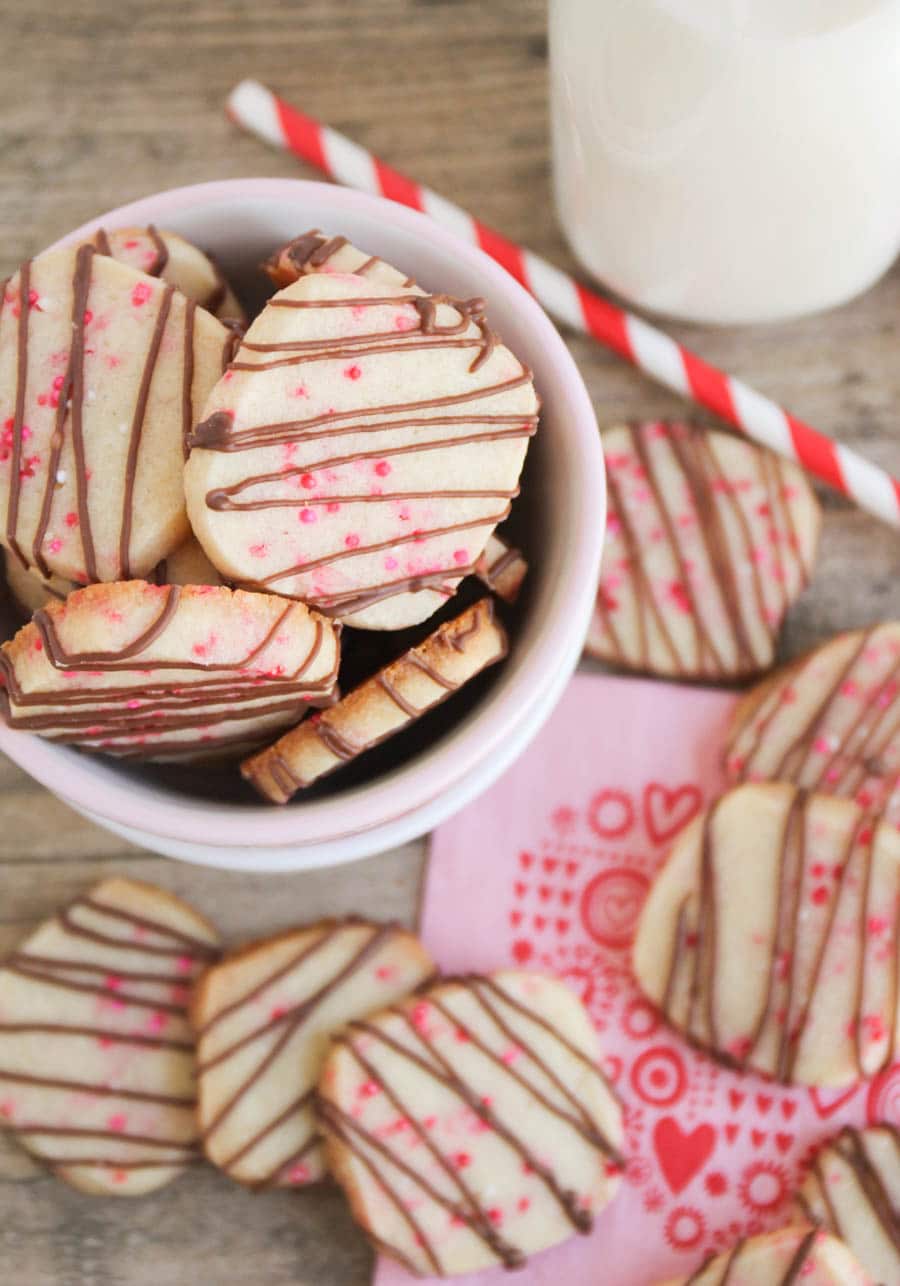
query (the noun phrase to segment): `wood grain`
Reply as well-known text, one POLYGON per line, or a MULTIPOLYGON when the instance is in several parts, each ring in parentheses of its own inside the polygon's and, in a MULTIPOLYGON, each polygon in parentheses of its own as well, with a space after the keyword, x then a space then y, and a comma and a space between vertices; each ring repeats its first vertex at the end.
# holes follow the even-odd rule
MULTIPOLYGON (((1 0, 5 68, 0 87, 0 270, 5 271, 96 212, 167 187, 223 177, 302 174, 297 163, 235 130, 222 114, 223 99, 236 80, 252 75, 566 268, 573 265, 553 216, 546 114, 546 49, 543 0, 303 0, 158 0, 153 6, 126 0, 1 0)), ((56 1183, 0 1137, 0 1260, 3 1280, 19 1286, 228 1286, 253 1280, 263 1286, 355 1286, 368 1280, 371 1258, 334 1189, 253 1198, 210 1171, 197 1173, 140 1202, 96 1202, 56 1183)), ((425 843, 328 872, 283 876, 212 872, 171 863, 126 845, 68 810, 8 763, 0 763, 0 953, 12 946, 37 920, 101 875, 120 870, 153 880, 192 899, 235 941, 318 915, 354 909, 412 921, 425 843)), ((674 326, 676 337, 886 466, 900 471, 899 270, 895 270, 864 298, 825 316, 778 327, 711 330, 674 326)), ((836 629, 900 613, 900 539, 831 496, 815 582, 791 614, 783 649, 791 655, 836 629)), ((570 340, 602 420, 679 413, 678 401, 581 337, 570 340)))

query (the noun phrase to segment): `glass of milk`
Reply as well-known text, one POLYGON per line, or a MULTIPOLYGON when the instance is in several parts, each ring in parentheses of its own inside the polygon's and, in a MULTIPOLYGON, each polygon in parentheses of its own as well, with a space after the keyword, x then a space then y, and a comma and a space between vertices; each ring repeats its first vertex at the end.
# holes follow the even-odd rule
POLYGON ((713 323, 770 321, 808 313, 843 302, 868 287, 888 268, 900 249, 900 0, 550 0, 551 95, 556 202, 562 226, 582 266, 611 289, 653 312, 713 323))

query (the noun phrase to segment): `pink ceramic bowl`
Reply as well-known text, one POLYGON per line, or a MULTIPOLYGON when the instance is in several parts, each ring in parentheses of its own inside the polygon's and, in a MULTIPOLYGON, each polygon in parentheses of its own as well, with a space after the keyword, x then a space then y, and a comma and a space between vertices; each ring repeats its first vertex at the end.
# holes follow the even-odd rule
POLYGON ((497 263, 419 214, 382 199, 321 183, 272 179, 214 182, 161 193, 105 214, 70 235, 78 238, 96 228, 152 223, 179 232, 215 254, 227 273, 248 296, 261 291, 258 263, 278 245, 312 226, 342 235, 403 268, 424 285, 463 297, 484 295, 492 323, 518 355, 532 366, 543 404, 541 427, 530 451, 522 495, 512 514, 532 565, 508 660, 469 694, 462 693, 423 722, 395 753, 387 742, 367 779, 329 779, 327 795, 277 808, 253 800, 233 773, 209 777, 122 765, 0 726, 0 749, 67 803, 107 828, 162 854, 215 866, 262 870, 291 870, 326 865, 370 855, 425 833, 489 786, 528 744, 552 709, 577 663, 593 602, 605 521, 605 480, 598 431, 588 394, 567 348, 538 304, 497 263))

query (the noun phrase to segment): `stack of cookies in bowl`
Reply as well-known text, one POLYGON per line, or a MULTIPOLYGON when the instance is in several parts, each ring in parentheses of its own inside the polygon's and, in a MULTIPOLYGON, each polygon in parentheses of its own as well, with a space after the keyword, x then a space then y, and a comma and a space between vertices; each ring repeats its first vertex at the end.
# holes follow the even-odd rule
POLYGON ((250 326, 216 263, 184 238, 153 226, 121 229, 46 252, 23 265, 4 287, 0 317, 0 415, 5 425, 0 477, 3 546, 10 592, 29 622, 2 650, 3 713, 8 726, 120 759, 176 763, 234 760, 263 798, 279 804, 411 723, 506 655, 509 639, 494 602, 515 599, 526 567, 523 558, 493 532, 509 513, 540 408, 530 372, 491 329, 482 300, 426 292, 400 270, 338 238, 310 231, 274 253, 264 268, 279 288, 250 326), (354 668, 354 691, 343 692, 344 626, 370 638, 354 668))

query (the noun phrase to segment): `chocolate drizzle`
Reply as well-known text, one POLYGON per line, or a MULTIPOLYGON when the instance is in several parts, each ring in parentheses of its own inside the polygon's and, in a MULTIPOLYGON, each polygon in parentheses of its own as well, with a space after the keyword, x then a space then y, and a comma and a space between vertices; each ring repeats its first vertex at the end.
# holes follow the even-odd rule
POLYGON ((21 949, 4 962, 3 972, 28 984, 24 1001, 8 986, 0 1032, 0 1085, 7 1084, 14 1107, 8 1126, 40 1160, 63 1173, 90 1167, 109 1171, 178 1168, 199 1160, 193 1121, 194 1095, 172 1092, 173 1069, 193 1061, 193 1043, 186 1019, 186 1000, 174 1001, 173 994, 186 993, 196 975, 219 955, 213 943, 109 901, 102 885, 91 894, 77 898, 51 922, 58 932, 52 946, 43 927, 44 955, 21 949), (53 1065, 31 1067, 16 1054, 16 1039, 33 1035, 46 1036, 53 1065), (160 1133, 127 1129, 127 1118, 133 1104, 154 1106, 160 1133), (88 1104, 77 1124, 69 1124, 64 1115, 71 1094, 88 1104), (92 1152, 50 1151, 49 1140, 89 1142, 92 1152), (107 1125, 91 1119, 103 1099, 122 1110, 107 1125), (98 1064, 97 1045, 113 1049, 114 1076, 98 1064), (68 1067, 96 1067, 96 1078, 68 1075, 68 1067), (89 1016, 97 1011, 96 996, 109 1008, 109 1016, 95 1023, 89 1016), (52 998, 56 991, 91 998, 91 1004, 52 998), (70 1015, 70 1021, 37 1021, 31 1013, 70 1015), (138 1085, 134 1083, 135 1060, 150 1056, 138 1085), (34 1115, 37 1102, 49 1109, 47 1119, 34 1115), (40 1091, 34 1103, 28 1107, 28 1090, 40 1091), (167 1127, 179 1137, 165 1137, 167 1127))
POLYGON ((269 728, 300 720, 307 707, 328 701, 336 680, 339 648, 329 672, 313 679, 310 675, 333 628, 315 617, 309 647, 291 672, 280 666, 269 672, 259 662, 280 631, 295 629, 288 618, 306 609, 288 601, 243 656, 223 663, 207 660, 186 650, 183 656, 156 655, 154 648, 175 619, 184 593, 178 585, 160 590, 160 608, 148 625, 131 641, 112 651, 72 652, 62 644, 56 622, 65 617, 66 604, 37 610, 30 626, 48 663, 63 676, 87 672, 87 678, 119 673, 127 680, 121 684, 66 686, 64 676, 58 686, 22 690, 8 646, 0 652, 0 707, 10 727, 40 732, 64 742, 96 746, 125 756, 163 754, 176 757, 197 752, 242 751, 251 749, 269 728), (255 725, 214 737, 209 730, 220 724, 262 719, 269 720, 258 732, 255 725), (163 734, 197 729, 198 739, 176 738, 166 740, 163 734), (172 684, 165 673, 179 671, 185 678, 172 684))
POLYGON ((818 1234, 818 1228, 811 1228, 800 1243, 779 1286, 792 1286, 800 1277, 810 1255, 813 1250, 818 1234))
MULTIPOLYGON (((19 271, 17 293, 20 302, 16 348, 16 388, 12 425, 5 532, 5 545, 26 569, 35 568, 46 579, 56 570, 73 577, 70 553, 66 568, 59 568, 52 556, 55 546, 50 540, 55 496, 65 477, 60 467, 68 435, 73 459, 75 491, 74 514, 65 516, 67 525, 76 529, 70 538, 81 542, 84 572, 76 577, 90 583, 104 579, 127 579, 132 573, 135 484, 146 450, 142 447, 154 378, 163 356, 174 347, 168 340, 183 327, 181 342, 183 373, 181 413, 185 445, 193 422, 195 304, 181 298, 170 284, 158 294, 158 309, 147 343, 141 374, 136 380, 129 436, 123 442, 121 523, 109 570, 98 555, 93 528, 99 506, 110 499, 105 495, 91 496, 89 449, 97 451, 94 416, 86 417, 86 403, 93 401, 93 393, 85 393, 85 360, 95 350, 87 345, 86 332, 92 320, 91 295, 96 286, 95 259, 109 257, 109 241, 102 232, 73 252, 70 327, 65 368, 55 382, 51 404, 56 410, 28 412, 41 418, 52 416, 52 426, 44 419, 45 441, 35 443, 40 453, 35 488, 42 487, 30 548, 23 548, 20 530, 26 515, 20 513, 22 478, 32 476, 33 461, 23 462, 23 420, 32 400, 31 382, 42 375, 29 369, 35 362, 31 350, 37 345, 40 305, 33 302, 32 265, 26 262, 19 271)), ((158 271, 165 267, 164 244, 152 228, 147 231, 155 240, 158 271)), ((42 393, 37 400, 41 408, 47 399, 42 393)), ((118 442, 109 449, 118 458, 118 442)))
MULTIPOLYGON (((575 1058, 587 1077, 595 1077, 615 1100, 592 1061, 539 1014, 516 999, 496 980, 469 975, 449 980, 369 1020, 355 1022, 335 1041, 361 1069, 369 1095, 383 1095, 404 1130, 369 1129, 325 1088, 318 1093, 317 1108, 325 1132, 354 1155, 410 1229, 410 1245, 388 1243, 379 1236, 378 1247, 421 1272, 414 1255, 423 1254, 429 1269, 440 1276, 451 1268, 442 1258, 442 1242, 426 1234, 423 1222, 413 1214, 423 1202, 436 1206, 480 1240, 491 1258, 512 1269, 524 1262, 524 1251, 501 1232, 489 1204, 467 1177, 468 1160, 455 1156, 459 1143, 454 1129, 447 1152, 435 1118, 428 1115, 432 1092, 422 1084, 423 1078, 451 1096, 477 1123, 476 1133, 491 1132, 493 1145, 516 1157, 512 1173, 531 1174, 572 1229, 586 1234, 593 1225, 593 1214, 577 1193, 566 1186, 555 1165, 534 1155, 518 1122, 504 1114, 505 1083, 532 1102, 534 1118, 578 1139, 601 1156, 607 1169, 619 1169, 625 1161, 600 1129, 592 1113, 555 1069, 560 1056, 575 1058), (440 1034, 455 1030, 466 1059, 453 1059, 450 1042, 440 1034), (476 1084, 462 1068, 472 1066, 470 1051, 476 1051, 482 1072, 476 1084), (398 1089, 406 1072, 420 1088, 415 1094, 398 1089), (393 1181, 398 1175, 411 1187, 416 1199, 407 1199, 393 1181), (498 1043, 515 1051, 515 1057, 499 1055, 498 1043), (553 1057, 542 1055, 540 1045, 554 1046, 553 1057), (438 1025, 432 1030, 428 1016, 436 1014, 438 1025), (436 1168, 441 1176, 440 1184, 431 1176, 436 1168)), ((501 1182, 500 1156, 498 1152, 493 1180, 501 1182)))
POLYGON ((146 232, 153 245, 155 252, 155 257, 151 264, 143 270, 149 276, 158 277, 162 276, 169 260, 169 251, 166 243, 152 223, 146 227, 146 232))
MULTIPOLYGON (((894 1197, 900 1172, 900 1135, 894 1126, 883 1124, 862 1131, 848 1126, 820 1149, 813 1162, 807 1178, 796 1199, 809 1219, 817 1223, 821 1217, 826 1228, 848 1244, 867 1268, 867 1252, 880 1261, 888 1247, 893 1259, 894 1277, 900 1270, 900 1209, 894 1197), (880 1227, 886 1245, 880 1249, 873 1246, 868 1230, 870 1216, 880 1227), (858 1222, 852 1210, 857 1201, 865 1208, 858 1222), (887 1150, 872 1145, 876 1137, 890 1144, 887 1150), (852 1193, 847 1191, 847 1179, 843 1166, 850 1170, 852 1193), (844 1213, 842 1218, 832 1197, 832 1187, 844 1213)), ((874 1263, 871 1270, 873 1277, 878 1277, 874 1263)))
POLYGON ((348 244, 347 238, 340 236, 326 238, 317 230, 312 230, 291 241, 281 253, 285 255, 298 274, 314 271, 321 266, 338 250, 348 244))
MULTIPOLYGON (((787 478, 778 458, 754 449, 752 465, 767 500, 756 512, 769 527, 758 538, 772 543, 773 583, 779 603, 769 605, 759 563, 765 551, 758 544, 737 487, 721 465, 709 433, 689 426, 653 424, 613 430, 609 436, 608 488, 610 521, 618 527, 625 550, 626 576, 631 576, 636 640, 630 639, 617 618, 617 596, 601 583, 596 606, 597 628, 591 642, 596 653, 628 668, 670 671, 680 678, 737 677, 755 672, 770 663, 776 632, 795 592, 805 584, 809 574, 787 497, 787 478), (650 537, 638 530, 636 511, 613 459, 620 433, 626 437, 626 452, 635 462, 634 474, 643 483, 657 527, 650 537), (653 556, 658 545, 666 550, 678 577, 669 587, 677 607, 670 607, 653 556), (682 528, 692 531, 710 582, 698 582, 696 562, 682 528), (689 618, 691 642, 673 627, 680 611, 689 618), (651 647, 651 630, 659 640, 655 657, 651 647), (651 445, 656 437, 665 439, 665 449, 651 445)), ((615 550, 609 543, 605 571, 613 580, 619 573, 609 570, 615 550)))
MULTIPOLYGON (((726 845, 716 839, 717 818, 727 795, 708 811, 703 823, 697 881, 676 910, 671 949, 658 1003, 668 1022, 696 1045, 727 1066, 770 1075, 782 1083, 793 1084, 811 1023, 833 1021, 835 1042, 847 1043, 857 1079, 872 1076, 892 1062, 897 1036, 898 966, 896 945, 890 964, 890 987, 880 989, 870 976, 866 942, 868 921, 884 903, 884 885, 892 869, 890 856, 878 847, 878 832, 861 821, 848 825, 832 893, 821 883, 826 867, 814 858, 808 838, 817 834, 811 814, 817 799, 798 789, 786 805, 768 920, 771 937, 758 1013, 747 1016, 742 1036, 727 1042, 721 1030, 721 1016, 728 1013, 729 998, 720 994, 718 980, 723 896, 718 888, 719 872, 730 859, 726 845), (822 1007, 830 952, 841 948, 841 973, 853 969, 854 991, 851 1016, 837 1011, 831 1020, 822 1007), (864 1017, 870 1022, 884 1023, 884 1036, 863 1043, 864 1017), (880 902, 875 900, 872 873, 879 870, 880 902), (848 924, 853 926, 855 941, 848 942, 848 924)), ((884 940, 895 945, 900 939, 900 870, 893 874, 892 923, 885 926, 884 940)))
MULTIPOLYGON (((175 289, 170 285, 164 289, 157 314, 139 387, 130 431, 128 454, 126 458, 119 546, 120 579, 128 580, 131 576, 129 553, 132 532, 133 499, 141 440, 152 381, 175 289)), ((186 327, 184 340, 187 344, 188 331, 186 327)))
POLYGON ((877 626, 846 637, 851 646, 846 660, 831 667, 831 677, 825 681, 827 649, 841 646, 840 637, 790 666, 775 684, 769 684, 760 701, 751 701, 744 716, 735 720, 730 731, 725 759, 730 776, 739 780, 770 778, 795 781, 821 793, 855 798, 869 811, 883 810, 900 777, 900 650, 892 636, 900 642, 900 632, 895 625, 877 626), (809 713, 802 720, 792 713, 800 693, 809 713), (858 701, 856 713, 846 705, 858 701), (815 693, 815 700, 809 706, 809 694, 815 693))
POLYGON ((227 279, 224 274, 218 261, 211 253, 205 251, 205 256, 213 272, 215 280, 214 284, 206 298, 202 302, 201 307, 216 316, 226 300, 229 288, 227 279))
POLYGON ((194 336, 196 304, 193 300, 188 300, 185 307, 183 359, 182 357, 182 441, 183 455, 186 460, 189 453, 188 440, 193 427, 194 414, 193 409, 194 348, 195 340, 194 336))
MULTIPOLYGON (((66 416, 66 401, 70 401, 72 444, 75 462, 78 516, 87 580, 98 581, 99 575, 91 526, 91 516, 88 503, 88 483, 83 424, 86 313, 95 251, 92 246, 81 246, 77 252, 73 285, 72 347, 70 351, 69 368, 64 386, 66 397, 60 396, 61 412, 57 421, 57 432, 60 438, 60 452, 66 416)), ((51 572, 39 547, 35 551, 38 568, 45 574, 51 572)), ((51 497, 55 474, 48 469, 46 486, 51 497)), ((53 466, 57 463, 54 440, 53 466)), ((47 505, 48 519, 52 499, 47 505)))
MULTIPOLYGON (((398 930, 394 925, 379 926, 351 919, 326 923, 319 934, 297 931, 248 948, 252 958, 286 938, 300 937, 300 944, 285 962, 201 1023, 197 1031, 203 1144, 210 1159, 233 1178, 259 1189, 294 1183, 289 1170, 305 1158, 311 1167, 310 1178, 321 1174, 320 1140, 312 1111, 315 1082, 304 1080, 297 1070, 307 1062, 300 1055, 308 1024, 316 1019, 325 1003, 333 1003, 339 990, 354 987, 359 972, 381 956, 387 957, 398 930), (252 1024, 246 1032, 209 1053, 211 1039, 221 1023, 254 1011, 254 1006, 268 1007, 266 995, 276 998, 290 994, 291 1003, 279 1002, 269 1018, 252 1024), (249 1133, 237 1126, 241 1141, 237 1149, 218 1139, 245 1107, 252 1128, 249 1133), (305 969, 310 968, 311 979, 323 966, 327 972, 300 999, 295 998, 305 969), (263 1144, 270 1145, 275 1132, 283 1134, 280 1151, 273 1162, 270 1150, 253 1158, 263 1144), (322 958, 333 959, 342 938, 349 935, 347 947, 333 964, 321 966, 322 958), (229 1081, 231 1060, 236 1061, 236 1082, 229 1081), (225 1078, 222 1090, 217 1089, 213 1073, 225 1078), (219 1106, 212 1107, 214 1093, 219 1106)), ((234 971, 237 965, 227 960, 223 968, 234 971)))
POLYGON ((511 603, 516 601, 520 589, 528 570, 528 565, 522 552, 494 533, 489 540, 484 552, 477 562, 475 571, 484 584, 505 601, 511 603))
MULTIPOLYGON (((710 1279, 710 1286, 726 1286, 734 1280, 732 1273, 739 1265, 739 1260, 747 1257, 745 1252, 751 1251, 766 1242, 772 1237, 780 1237, 780 1233, 760 1235, 752 1239, 741 1238, 723 1255, 709 1254, 689 1277, 684 1280, 684 1286, 696 1286, 705 1279, 708 1270, 716 1269, 715 1279, 710 1279)), ((798 1280, 814 1249, 818 1231, 817 1226, 803 1233, 783 1275, 778 1282, 771 1278, 772 1286, 792 1286, 798 1280)))
MULTIPOLYGON (((405 724, 414 721, 455 692, 467 679, 506 656, 507 638, 502 626, 496 623, 493 599, 486 596, 452 621, 445 622, 421 643, 412 648, 327 711, 313 716, 241 766, 243 775, 267 797, 283 804, 297 791, 396 734, 405 724), (358 741, 350 735, 360 711, 365 711, 369 692, 384 694, 404 716, 402 722, 391 721, 377 734, 358 741), (472 641, 493 627, 491 645, 474 659, 463 675, 440 664, 449 651, 463 657, 472 641), (412 701, 400 687, 412 669, 425 673, 436 687, 420 705, 412 701), (328 767, 314 760, 314 776, 302 774, 310 739, 320 742, 336 761, 328 767)), ((367 730, 371 721, 363 715, 359 723, 367 730)))

